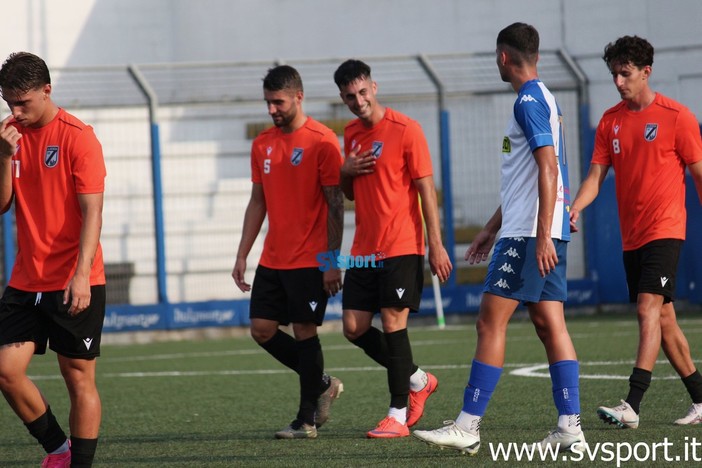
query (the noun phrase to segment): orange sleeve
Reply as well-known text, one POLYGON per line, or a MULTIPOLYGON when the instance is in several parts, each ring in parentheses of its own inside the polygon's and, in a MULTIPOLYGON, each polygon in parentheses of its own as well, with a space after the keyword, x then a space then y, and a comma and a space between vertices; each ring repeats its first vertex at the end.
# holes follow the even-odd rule
POLYGON ((320 143, 319 156, 319 172, 321 185, 326 186, 332 186, 339 185, 340 181, 340 171, 342 160, 340 147, 338 139, 335 134, 330 134, 324 136, 320 143))
POLYGON ((419 124, 415 121, 411 121, 406 128, 407 133, 405 138, 404 147, 405 157, 411 178, 416 179, 432 175, 433 169, 431 157, 427 142, 423 132, 419 124))
POLYGON ((693 113, 684 108, 679 115, 676 124, 678 127, 675 132, 676 138, 675 145, 677 154, 682 158, 686 165, 690 165, 702 160, 702 139, 700 133, 700 127, 693 113))
POLYGON ((610 149, 607 139, 607 134, 604 117, 600 122, 596 130, 594 148, 591 163, 609 166, 612 165, 610 149))
POLYGON ((71 159, 72 173, 77 193, 87 194, 92 193, 104 193, 105 185, 106 169, 101 145, 91 126, 86 126, 75 140, 75 145, 70 154, 71 159))

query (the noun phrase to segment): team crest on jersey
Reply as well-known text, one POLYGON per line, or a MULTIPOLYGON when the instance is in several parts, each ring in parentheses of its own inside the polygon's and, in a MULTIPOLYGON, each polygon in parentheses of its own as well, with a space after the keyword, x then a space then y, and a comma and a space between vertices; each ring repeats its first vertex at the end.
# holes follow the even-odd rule
POLYGON ((658 128, 658 124, 654 123, 649 123, 645 125, 645 130, 644 134, 645 140, 650 142, 656 139, 658 128))
POLYGON ((502 152, 505 153, 511 153, 511 142, 508 136, 504 136, 502 146, 502 152))
POLYGON ((303 149, 301 148, 294 148, 290 159, 293 166, 298 166, 302 162, 303 154, 303 149))
POLYGON ((383 142, 379 141, 374 141, 372 144, 372 154, 376 159, 380 157, 382 153, 383 147, 383 142))
POLYGON ((59 157, 59 146, 48 146, 45 153, 44 160, 45 166, 51 168, 55 167, 58 163, 59 157))

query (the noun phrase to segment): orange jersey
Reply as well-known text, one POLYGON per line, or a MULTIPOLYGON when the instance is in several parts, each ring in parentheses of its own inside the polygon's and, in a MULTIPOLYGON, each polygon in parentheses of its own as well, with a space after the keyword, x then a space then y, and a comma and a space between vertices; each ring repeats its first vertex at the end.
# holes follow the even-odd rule
POLYGON ((651 241, 664 238, 685 239, 686 225, 685 192, 685 166, 702 160, 702 142, 699 125, 694 115, 684 105, 657 93, 653 103, 640 112, 631 112, 624 101, 605 112, 597 128, 592 163, 610 166, 614 169, 619 216, 624 250, 634 250, 651 241))
POLYGON ((356 228, 351 255, 374 255, 378 258, 389 258, 404 255, 423 255, 425 250, 422 219, 417 190, 412 180, 432 175, 432 162, 427 142, 420 126, 417 122, 387 107, 383 119, 371 128, 365 127, 358 118, 346 125, 344 136, 345 150, 347 154, 360 144, 362 152, 372 148, 376 157, 376 162, 373 173, 357 176, 353 180, 356 228))
POLYGON ((288 269, 318 267, 317 254, 328 251, 328 239, 327 222, 328 206, 321 186, 338 186, 342 160, 338 138, 333 131, 309 117, 304 125, 292 133, 285 134, 277 126, 264 131, 253 141, 251 154, 252 182, 263 185, 269 226, 259 264, 269 268, 288 269))
MULTIPOLYGON (((17 232, 17 255, 9 285, 20 290, 34 292, 64 290, 76 269, 79 250, 82 215, 78 200, 78 194, 103 193, 106 171, 101 146, 92 128, 61 109, 50 123, 38 129, 15 126, 22 135, 17 153, 12 157, 12 178, 15 201, 17 232)), ((105 284, 105 279, 102 250, 98 243, 90 276, 90 285, 105 284)))

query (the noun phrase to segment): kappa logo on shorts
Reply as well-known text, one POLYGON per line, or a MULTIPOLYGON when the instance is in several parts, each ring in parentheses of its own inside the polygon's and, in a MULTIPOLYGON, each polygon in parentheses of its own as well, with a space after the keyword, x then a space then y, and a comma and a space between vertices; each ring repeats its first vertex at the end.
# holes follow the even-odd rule
POLYGON ((91 338, 84 338, 83 341, 85 345, 87 350, 90 350, 91 344, 92 346, 93 339, 91 338))
POLYGON ((669 279, 670 278, 664 277, 662 277, 660 278, 662 287, 665 287, 669 279))
POLYGON ((502 289, 510 289, 508 282, 503 278, 501 278, 493 285, 502 289))
POLYGON ((293 166, 297 166, 302 162, 303 154, 304 150, 301 148, 294 148, 291 157, 291 162, 293 166))
POLYGON ((650 142, 654 141, 657 135, 658 125, 657 123, 646 123, 644 134, 645 140, 650 142))
POLYGON ((59 146, 47 146, 44 157, 44 163, 46 167, 51 168, 55 167, 58 163, 59 155, 59 146))
POLYGON ((503 254, 514 258, 521 258, 516 249, 512 247, 511 247, 503 254))
POLYGON ((507 273, 515 273, 511 265, 505 262, 498 270, 507 273))
POLYGON ((399 299, 401 299, 405 291, 405 289, 403 288, 397 288, 396 291, 397 294, 399 299))

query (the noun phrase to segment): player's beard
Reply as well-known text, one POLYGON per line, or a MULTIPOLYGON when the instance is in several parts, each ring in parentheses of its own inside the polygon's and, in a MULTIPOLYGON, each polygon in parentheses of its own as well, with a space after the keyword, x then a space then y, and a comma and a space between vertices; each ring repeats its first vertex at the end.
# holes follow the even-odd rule
POLYGON ((296 117, 297 113, 296 109, 292 108, 288 113, 279 113, 277 118, 273 117, 273 122, 275 126, 280 128, 283 127, 288 127, 293 122, 296 117))

